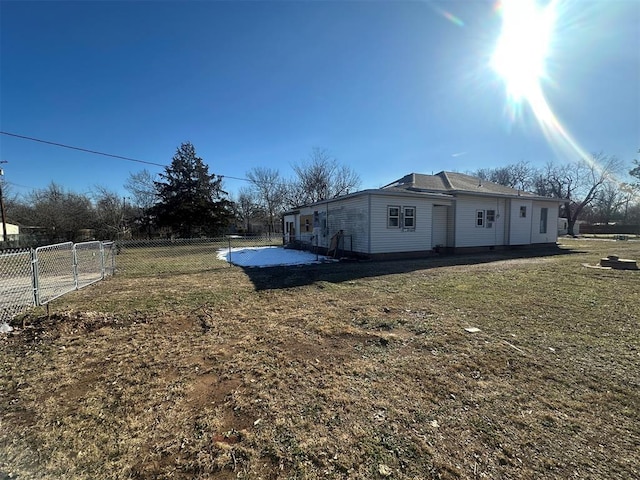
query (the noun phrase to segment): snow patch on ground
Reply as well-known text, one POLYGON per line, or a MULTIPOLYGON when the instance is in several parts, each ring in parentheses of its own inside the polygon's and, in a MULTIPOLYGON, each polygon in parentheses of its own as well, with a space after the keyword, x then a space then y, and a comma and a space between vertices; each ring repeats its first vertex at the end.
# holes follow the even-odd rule
POLYGON ((334 260, 324 256, 308 252, 288 249, 281 247, 270 246, 272 247, 238 247, 230 249, 221 249, 218 251, 217 258, 234 264, 234 265, 246 267, 261 267, 312 264, 321 263, 334 260))

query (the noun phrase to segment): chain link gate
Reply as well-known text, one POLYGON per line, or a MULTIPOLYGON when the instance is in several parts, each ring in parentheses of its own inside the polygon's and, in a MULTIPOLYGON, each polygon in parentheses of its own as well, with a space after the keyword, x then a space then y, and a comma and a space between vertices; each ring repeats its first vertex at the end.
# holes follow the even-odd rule
POLYGON ((57 298, 77 288, 75 275, 73 243, 71 242, 64 243, 35 248, 35 253, 34 264, 36 268, 35 280, 36 300, 36 305, 44 305, 57 298))
POLYGON ((78 243, 73 246, 73 253, 76 284, 76 288, 82 288, 103 279, 104 275, 104 269, 103 246, 102 242, 97 241, 78 243))
POLYGON ((82 288, 101 280, 115 272, 115 260, 116 246, 114 242, 93 241, 75 244, 69 242, 39 247, 34 250, 21 250, 0 252, 0 331, 10 331, 9 321, 32 307, 46 305, 53 300, 71 291, 82 288))
POLYGON ((11 251, 0 255, 0 325, 8 323, 14 317, 35 306, 33 264, 32 250, 23 250, 21 251, 11 251))

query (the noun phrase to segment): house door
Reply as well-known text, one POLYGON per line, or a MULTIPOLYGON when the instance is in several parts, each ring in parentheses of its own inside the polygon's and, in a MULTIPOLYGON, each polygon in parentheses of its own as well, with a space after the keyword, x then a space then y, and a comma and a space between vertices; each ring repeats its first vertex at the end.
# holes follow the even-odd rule
POLYGON ((510 245, 522 245, 531 243, 532 225, 532 211, 533 203, 529 200, 514 200, 511 201, 510 226, 510 245))
POLYGON ((432 243, 431 247, 432 249, 439 246, 445 247, 447 243, 447 206, 433 206, 432 217, 432 243))
POLYGON ((295 239, 295 226, 294 222, 287 222, 286 229, 287 239, 287 243, 293 242, 295 239))

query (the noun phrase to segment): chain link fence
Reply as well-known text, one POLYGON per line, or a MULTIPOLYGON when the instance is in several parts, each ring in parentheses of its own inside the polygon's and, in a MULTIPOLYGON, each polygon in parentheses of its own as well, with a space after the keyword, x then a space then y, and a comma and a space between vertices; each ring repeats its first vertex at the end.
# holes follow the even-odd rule
POLYGON ((0 252, 0 326, 6 326, 10 320, 32 307, 46 304, 66 293, 84 287, 100 280, 115 272, 115 243, 95 241, 75 244, 70 242, 40 247, 34 249, 10 250, 0 252))
POLYGON ((116 255, 117 247, 115 242, 109 241, 104 241, 103 244, 103 256, 104 260, 103 264, 104 270, 104 276, 110 276, 115 274, 116 266, 116 255))
POLYGON ((235 235, 228 236, 213 238, 133 240, 118 241, 116 245, 118 274, 135 277, 195 273, 229 267, 234 258, 234 254, 241 250, 246 256, 259 255, 261 247, 282 247, 284 241, 280 235, 245 236, 235 235))
POLYGON ((0 325, 7 322, 14 317, 22 313, 31 307, 35 305, 33 277, 33 251, 29 249, 4 251, 0 256, 0 325))
POLYGON ((74 244, 70 242, 44 246, 33 249, 12 250, 0 252, 0 326, 32 307, 45 305, 65 294, 97 282, 116 272, 116 263, 118 274, 130 277, 188 274, 227 268, 232 264, 246 265, 283 246, 283 238, 279 235, 246 236, 231 235, 217 238, 134 240, 111 242, 92 241, 74 244), (271 247, 270 252, 265 252, 265 247, 271 247))

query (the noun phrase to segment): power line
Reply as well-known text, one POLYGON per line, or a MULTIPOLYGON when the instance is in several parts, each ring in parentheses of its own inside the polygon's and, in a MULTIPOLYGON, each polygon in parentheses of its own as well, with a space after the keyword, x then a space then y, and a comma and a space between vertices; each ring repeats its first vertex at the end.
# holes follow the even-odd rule
MULTIPOLYGON (((166 168, 166 165, 114 154, 107 153, 61 143, 41 139, 9 132, 0 131, 0 134, 22 139, 46 144, 60 147, 84 152, 108 157, 145 164, 166 168)), ((254 183, 251 179, 218 174, 219 176, 224 178, 254 183)), ((275 182, 274 185, 287 185, 287 182, 275 182)))
POLYGON ((36 187, 29 186, 23 185, 8 181, 6 181, 6 184, 21 188, 25 188, 36 189, 36 187))
POLYGON ((83 148, 60 143, 17 134, 8 132, 0 131, 0 134, 37 142, 74 150, 81 151, 98 155, 130 161, 145 164, 163 167, 167 165, 132 158, 83 148))

